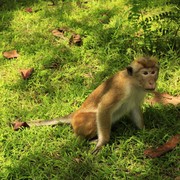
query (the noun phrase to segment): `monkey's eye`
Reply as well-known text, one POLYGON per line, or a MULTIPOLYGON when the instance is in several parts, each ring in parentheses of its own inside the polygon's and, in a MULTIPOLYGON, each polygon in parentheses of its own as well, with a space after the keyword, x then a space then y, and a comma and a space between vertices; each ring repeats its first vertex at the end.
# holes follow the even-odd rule
POLYGON ((155 74, 155 71, 152 71, 151 74, 155 74))
POLYGON ((148 73, 149 72, 145 71, 144 70, 143 75, 148 75, 148 73))

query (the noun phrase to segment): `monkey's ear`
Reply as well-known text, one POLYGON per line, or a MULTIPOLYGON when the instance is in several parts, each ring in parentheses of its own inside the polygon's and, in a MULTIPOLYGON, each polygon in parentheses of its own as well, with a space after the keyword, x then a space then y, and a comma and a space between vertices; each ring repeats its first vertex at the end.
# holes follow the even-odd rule
POLYGON ((131 77, 133 74, 133 68, 131 66, 127 66, 129 67, 126 67, 128 73, 131 77))

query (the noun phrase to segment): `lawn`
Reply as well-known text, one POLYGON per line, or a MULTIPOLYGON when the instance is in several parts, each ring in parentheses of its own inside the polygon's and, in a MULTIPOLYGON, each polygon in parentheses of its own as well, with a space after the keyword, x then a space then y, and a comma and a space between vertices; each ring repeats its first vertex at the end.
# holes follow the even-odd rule
POLYGON ((94 0, 90 1, 82 0, 30 0, 1 0, 0 5, 0 117, 0 179, 31 179, 35 180, 48 179, 58 180, 85 179, 147 179, 152 180, 157 179, 170 180, 180 176, 180 149, 179 145, 170 152, 159 158, 146 158, 143 153, 145 149, 158 146, 166 142, 171 136, 180 133, 180 115, 178 106, 157 104, 152 106, 144 102, 143 109, 146 129, 138 131, 126 116, 112 129, 111 140, 96 156, 91 154, 96 144, 76 138, 70 126, 66 125, 51 127, 39 127, 27 129, 20 131, 13 131, 9 124, 15 121, 31 121, 39 119, 44 120, 62 116, 70 113, 77 109, 89 94, 102 82, 119 70, 124 68, 136 57, 143 54, 156 56, 159 60, 161 67, 158 83, 157 91, 169 93, 174 96, 179 95, 180 89, 179 79, 180 75, 180 33, 179 29, 180 7, 179 0, 154 0, 150 1, 130 0, 94 0), (11 59, 5 58, 1 53, 16 49, 20 57, 11 59), (32 75, 27 79, 22 78, 20 70, 34 68, 32 75), (79 34, 83 42, 79 45, 70 41, 73 34, 79 34), (59 28, 61 34, 57 37, 51 32, 59 28))

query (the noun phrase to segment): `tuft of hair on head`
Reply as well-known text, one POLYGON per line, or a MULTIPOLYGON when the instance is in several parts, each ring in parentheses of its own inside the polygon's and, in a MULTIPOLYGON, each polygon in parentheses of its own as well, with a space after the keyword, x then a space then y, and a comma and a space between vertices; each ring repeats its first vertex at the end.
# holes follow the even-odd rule
POLYGON ((141 65, 145 68, 147 68, 154 67, 158 65, 158 61, 156 57, 152 56, 142 56, 144 57, 140 57, 136 59, 135 58, 135 62, 136 62, 141 65))

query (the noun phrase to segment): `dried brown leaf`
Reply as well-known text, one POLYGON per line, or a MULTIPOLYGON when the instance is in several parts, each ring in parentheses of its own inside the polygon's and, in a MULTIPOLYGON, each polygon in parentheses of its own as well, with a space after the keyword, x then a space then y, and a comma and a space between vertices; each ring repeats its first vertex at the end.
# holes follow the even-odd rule
POLYGON ((62 39, 66 39, 64 35, 64 34, 67 30, 67 28, 57 28, 59 29, 54 29, 52 32, 53 35, 57 37, 61 37, 62 39))
POLYGON ((146 102, 147 102, 152 105, 156 104, 154 103, 159 103, 165 105, 171 104, 175 106, 178 106, 176 105, 180 104, 180 96, 172 96, 167 93, 164 93, 154 92, 154 97, 151 98, 146 100, 146 102))
POLYGON ((170 151, 175 148, 180 141, 180 134, 178 134, 176 135, 171 138, 164 144, 155 149, 151 148, 144 151, 144 155, 148 157, 154 158, 159 157, 164 154, 170 151))
POLYGON ((69 44, 71 45, 75 44, 73 45, 81 46, 82 44, 82 39, 80 35, 78 34, 73 34, 69 40, 69 44))
POLYGON ((24 10, 27 12, 32 13, 33 12, 32 8, 29 7, 24 10))
POLYGON ((19 57, 19 53, 18 55, 17 50, 11 50, 13 51, 9 51, 3 52, 3 56, 6 58, 11 59, 11 58, 15 58, 19 57))
POLYGON ((18 131, 20 129, 25 128, 29 128, 30 126, 25 122, 17 122, 19 121, 12 123, 12 124, 14 131, 18 131))
POLYGON ((34 70, 34 68, 30 68, 28 69, 24 69, 20 70, 20 72, 24 80, 29 78, 33 72, 34 70))

